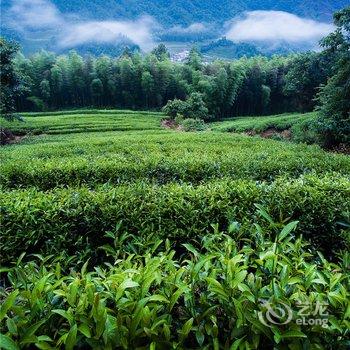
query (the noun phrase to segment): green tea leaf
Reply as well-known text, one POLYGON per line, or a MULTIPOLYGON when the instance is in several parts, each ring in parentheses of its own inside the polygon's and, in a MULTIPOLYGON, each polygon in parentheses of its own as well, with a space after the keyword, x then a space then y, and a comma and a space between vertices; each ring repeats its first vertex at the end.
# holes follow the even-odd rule
POLYGON ((73 350, 74 346, 76 345, 77 331, 77 326, 75 323, 71 328, 67 336, 65 343, 65 349, 68 350, 73 350))
POLYGON ((278 237, 279 242, 280 241, 284 241, 282 240, 291 233, 296 228, 299 223, 299 221, 293 221, 295 222, 291 222, 284 227, 280 233, 278 237))
POLYGON ((18 297, 19 292, 20 291, 16 290, 11 293, 10 293, 2 304, 0 310, 0 321, 2 321, 6 315, 6 314, 10 308, 14 305, 17 295, 18 297))
POLYGON ((0 348, 6 350, 18 350, 20 349, 16 343, 9 337, 5 335, 1 334, 0 335, 0 348))
POLYGON ((307 334, 306 336, 303 332, 295 330, 290 330, 292 331, 288 331, 282 334, 281 333, 281 338, 285 339, 286 338, 307 338, 307 334))

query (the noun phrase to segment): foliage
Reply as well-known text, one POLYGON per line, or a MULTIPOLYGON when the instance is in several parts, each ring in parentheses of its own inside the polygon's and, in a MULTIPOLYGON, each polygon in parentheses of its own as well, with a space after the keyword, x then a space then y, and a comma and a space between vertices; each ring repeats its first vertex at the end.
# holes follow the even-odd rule
POLYGON ((24 249, 28 252, 56 253, 65 250, 72 254, 89 247, 92 253, 103 240, 103 234, 114 229, 117 222, 123 221, 122 233, 129 233, 144 237, 155 235, 160 239, 169 239, 174 242, 185 243, 191 239, 198 239, 205 232, 209 230, 212 223, 218 223, 221 230, 227 230, 232 220, 244 223, 250 222, 255 215, 254 202, 264 205, 274 218, 282 220, 289 218, 300 221, 299 231, 329 254, 343 246, 344 242, 340 235, 341 227, 336 223, 344 220, 345 213, 350 212, 349 201, 343 200, 350 197, 350 185, 347 177, 338 177, 334 174, 321 178, 306 176, 296 180, 280 179, 270 184, 244 180, 216 180, 197 186, 181 184, 171 184, 160 186, 144 183, 127 184, 116 187, 104 185, 94 189, 73 187, 45 192, 34 189, 21 189, 4 192, 1 197, 2 208, 1 249, 3 256, 12 259, 24 249))
POLYGON ((340 142, 350 142, 350 6, 334 15, 334 22, 337 27, 336 31, 324 39, 322 43, 330 55, 336 56, 334 67, 334 75, 328 81, 326 85, 322 87, 318 96, 320 117, 318 121, 318 131, 321 136, 326 147, 330 147, 340 142))
POLYGON ((26 144, 15 145, 1 149, 1 182, 3 187, 8 188, 35 186, 40 189, 45 190, 57 187, 87 185, 91 187, 108 182, 112 184, 129 183, 139 180, 144 180, 161 184, 173 181, 197 184, 212 179, 227 177, 233 179, 246 179, 272 181, 277 177, 283 175, 293 178, 312 172, 319 175, 334 171, 347 176, 350 172, 350 157, 338 155, 330 155, 316 147, 283 143, 243 136, 220 133, 209 133, 193 134, 170 132, 160 128, 161 116, 149 114, 141 115, 137 113, 131 114, 120 111, 83 116, 79 114, 67 115, 25 117, 26 123, 16 123, 21 131, 25 127, 29 130, 42 132, 55 135, 26 139, 26 144))
POLYGON ((53 112, 39 113, 22 113, 26 123, 20 123, 16 121, 10 123, 4 120, 0 121, 0 126, 10 128, 14 134, 18 135, 35 134, 63 134, 105 131, 149 130, 154 130, 159 129, 159 125, 162 115, 156 112, 137 112, 125 110, 78 110, 74 111, 53 112))
POLYGON ((206 126, 203 120, 199 119, 187 118, 188 119, 184 119, 181 123, 181 125, 184 131, 202 131, 206 129, 206 126))
POLYGON ((209 119, 208 110, 207 106, 203 100, 202 94, 198 93, 192 93, 186 101, 182 101, 178 99, 170 100, 163 108, 163 112, 172 119, 176 119, 177 115, 181 115, 187 118, 200 119, 205 120, 209 119))
POLYGON ((154 54, 157 58, 159 60, 165 60, 170 58, 170 55, 166 46, 162 43, 157 46, 157 47, 152 50, 152 54, 154 54))
POLYGON ((324 72, 328 66, 320 54, 284 57, 275 57, 268 59, 263 57, 245 58, 231 62, 218 61, 204 65, 199 51, 195 49, 191 50, 187 64, 174 63, 170 61, 165 46, 160 46, 144 57, 130 52, 117 58, 105 56, 94 58, 90 56, 83 58, 73 51, 66 55, 57 56, 43 51, 28 58, 18 54, 14 62, 15 69, 28 81, 28 92, 16 98, 16 110, 36 110, 35 101, 43 101, 49 109, 75 108, 91 106, 102 107, 117 107, 137 109, 162 109, 169 101, 176 100, 173 106, 177 111, 170 110, 170 116, 175 117, 177 113, 183 114, 180 109, 187 110, 187 104, 178 100, 187 101, 190 105, 187 117, 207 119, 209 114, 212 118, 232 117, 238 115, 256 115, 288 112, 298 108, 303 111, 310 110, 313 106, 309 99, 314 97, 316 87, 321 83, 325 83, 327 78, 324 72), (299 66, 304 73, 305 82, 298 85, 295 81, 300 71, 299 66), (299 64, 305 60, 310 61, 310 69, 305 69, 299 64), (198 106, 202 110, 195 115, 198 106), (305 96, 297 103, 300 96, 305 96), (319 74, 315 73, 320 66, 319 74))
POLYGON ((203 96, 199 93, 192 93, 187 101, 188 108, 184 111, 183 115, 186 117, 190 118, 206 120, 209 119, 208 110, 203 100, 203 96))
POLYGON ((314 98, 320 85, 325 82, 331 73, 331 66, 329 60, 325 55, 321 55, 317 53, 312 53, 308 52, 297 56, 290 63, 290 67, 288 67, 288 72, 285 77, 286 82, 284 88, 284 93, 294 101, 294 109, 301 112, 309 111, 315 107, 315 102, 314 98))
MULTIPOLYGON (((30 113, 25 115, 25 122, 12 122, 16 134, 27 134, 23 142, 1 148, 1 231, 0 250, 5 268, 1 268, 1 347, 10 349, 23 348, 137 348, 218 349, 308 347, 345 349, 349 322, 346 312, 348 305, 348 239, 350 184, 350 157, 326 153, 315 146, 297 145, 219 132, 185 133, 161 129, 161 113, 108 110, 75 110, 49 113, 30 113), (286 303, 297 312, 297 302, 328 302, 329 321, 326 329, 317 326, 301 326, 294 320, 287 325, 267 327, 258 315, 266 310, 260 299, 286 303), (314 251, 318 247, 336 264, 328 262, 314 251), (301 239, 294 240, 293 234, 303 236, 313 244, 306 247, 301 239), (27 132, 38 133, 47 135, 31 136, 27 132)), ((291 116, 274 117, 281 123, 290 123, 291 116)), ((9 125, 4 119, 1 125, 9 125)))
MULTIPOLYGON (((26 263, 22 262, 23 255, 14 267, 5 272, 11 288, 1 290, 5 302, 1 309, 2 327, 1 343, 6 349, 64 347, 68 349, 78 348, 111 349, 147 348, 156 349, 276 349, 313 347, 320 349, 345 349, 349 328, 349 275, 343 266, 328 262, 320 255, 311 252, 303 240, 293 238, 293 231, 297 223, 291 222, 272 235, 256 225, 249 240, 241 241, 234 238, 238 231, 234 224, 229 234, 220 233, 214 226, 215 232, 184 246, 184 254, 179 259, 168 241, 164 243, 157 240, 142 255, 122 253, 110 246, 108 250, 115 260, 90 270, 88 261, 80 269, 76 267, 67 273, 67 260, 63 257, 54 258, 37 255, 34 260, 26 263), (300 325, 296 319, 300 307, 299 303, 312 305, 313 310, 320 304, 327 304, 326 328, 319 325, 300 325), (263 301, 268 301, 277 308, 281 302, 293 311, 291 322, 284 324, 267 324, 263 318, 267 311, 263 301)), ((261 214, 267 216, 261 207, 261 214)))
POLYGON ((15 99, 21 92, 21 80, 19 75, 14 64, 13 59, 19 49, 18 45, 16 43, 8 41, 4 38, 0 36, 0 63, 1 67, 0 74, 0 112, 1 116, 11 119, 13 114, 15 111, 15 99))
POLYGON ((204 63, 200 51, 195 47, 190 50, 186 64, 171 63, 166 46, 162 43, 149 54, 144 57, 127 49, 119 58, 112 58, 107 56, 82 58, 73 50, 67 55, 59 56, 43 51, 27 58, 19 54, 13 57, 17 49, 9 50, 9 62, 15 75, 23 77, 26 82, 26 90, 24 94, 12 94, 11 101, 16 98, 16 110, 41 110, 84 106, 160 109, 173 119, 179 114, 187 118, 211 120, 248 115, 262 115, 296 111, 308 112, 314 108, 316 93, 320 88, 317 98, 319 105, 320 116, 315 123, 299 123, 294 127, 295 140, 309 142, 321 142, 326 148, 342 142, 348 142, 350 119, 349 114, 350 108, 349 77, 350 73, 349 38, 349 7, 334 15, 337 30, 322 41, 325 51, 320 53, 307 53, 285 57, 260 57, 244 58, 231 62, 217 61, 210 63, 204 63))
POLYGON ((31 108, 33 111, 37 111, 42 112, 47 110, 47 106, 43 100, 35 96, 31 96, 27 98, 27 101, 32 103, 32 108, 31 108))
POLYGON ((188 106, 186 101, 182 101, 178 99, 173 99, 175 100, 169 100, 162 110, 166 115, 172 119, 174 119, 179 115, 184 115, 186 110, 188 109, 188 106))
POLYGON ((292 135, 292 140, 295 142, 301 142, 309 144, 319 144, 321 143, 320 139, 320 135, 318 134, 315 120, 316 120, 318 116, 313 114, 311 118, 306 118, 292 125, 291 129, 292 135))
POLYGON ((259 117, 243 117, 227 119, 219 122, 210 123, 211 128, 215 131, 228 132, 245 132, 253 134, 258 134, 270 130, 280 131, 280 132, 288 130, 290 131, 290 139, 294 142, 300 142, 310 144, 318 144, 320 140, 317 133, 317 129, 315 125, 318 117, 317 113, 297 114, 287 114, 259 117))

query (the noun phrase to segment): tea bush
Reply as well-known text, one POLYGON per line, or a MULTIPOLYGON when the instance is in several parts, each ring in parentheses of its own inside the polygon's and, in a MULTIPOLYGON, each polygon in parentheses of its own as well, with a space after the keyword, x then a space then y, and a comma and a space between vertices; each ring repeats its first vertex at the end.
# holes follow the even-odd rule
MULTIPOLYGON (((0 347, 6 349, 231 349, 291 349, 347 349, 349 334, 349 297, 350 157, 326 153, 316 146, 300 145, 214 131, 185 133, 160 128, 161 114, 124 111, 100 111, 90 110, 24 115, 25 122, 13 122, 11 126, 17 135, 27 135, 17 143, 0 148, 1 259, 0 296, 2 303, 0 310, 0 347), (325 328, 318 324, 298 324, 298 303, 309 303, 314 308, 328 303, 325 328), (280 305, 292 309, 293 318, 267 324, 266 313, 272 306, 278 315, 280 305), (321 249, 328 261, 315 249, 321 249)), ((281 125, 307 125, 308 116, 282 116, 242 121, 264 128, 273 119, 281 125)))
POLYGON ((323 174, 335 171, 350 176, 350 158, 343 155, 333 155, 322 151, 317 147, 291 144, 242 136, 209 132, 201 133, 182 133, 165 130, 147 131, 89 133, 89 138, 84 134, 76 134, 30 138, 23 144, 7 146, 1 151, 0 178, 3 187, 8 188, 35 186, 40 189, 47 190, 59 186, 74 186, 87 185, 91 187, 107 182, 115 184, 140 180, 150 181, 161 184, 173 181, 196 184, 218 178, 229 177, 233 179, 273 180, 280 175, 287 175, 293 179, 307 173, 323 174))
POLYGON ((112 110, 108 111, 90 110, 77 110, 75 111, 35 113, 24 113, 21 121, 10 122, 0 117, 0 127, 9 128, 15 135, 38 134, 62 134, 79 133, 99 131, 102 132, 108 131, 147 130, 160 129, 161 113, 122 111, 112 110))
POLYGON ((252 239, 239 243, 227 235, 218 232, 205 237, 197 245, 202 249, 197 249, 192 245, 186 244, 187 253, 183 258, 177 259, 168 242, 153 242, 158 246, 162 245, 163 252, 156 253, 146 252, 142 255, 132 254, 121 259, 117 254, 114 262, 90 269, 88 263, 67 273, 65 259, 37 256, 35 260, 26 263, 20 262, 5 272, 9 287, 0 289, 4 301, 0 314, 2 347, 6 349, 54 348, 77 349, 237 349, 347 349, 350 324, 349 308, 350 304, 348 265, 346 261, 337 265, 326 260, 320 254, 312 253, 301 239, 294 240, 292 233, 297 223, 292 222, 279 231, 274 240, 267 239, 259 225, 251 235, 252 239), (303 325, 299 322, 302 305, 311 307, 307 319, 320 318, 323 324, 310 322, 303 325), (272 323, 267 316, 272 311, 278 312, 278 307, 285 307, 288 315, 277 314, 272 323), (318 309, 320 304, 326 309, 322 312, 318 309))
POLYGON ((347 178, 334 175, 325 177, 305 176, 296 180, 280 179, 272 183, 258 183, 246 180, 217 180, 198 186, 179 184, 171 184, 160 186, 143 183, 114 187, 106 185, 93 190, 86 188, 57 189, 49 192, 43 192, 33 189, 8 191, 1 195, 2 218, 0 247, 5 258, 15 258, 23 250, 30 252, 41 252, 67 250, 73 253, 82 249, 87 245, 94 249, 103 241, 103 232, 113 230, 116 224, 123 220, 123 231, 144 237, 153 234, 162 239, 168 238, 179 243, 186 243, 189 239, 201 237, 210 227, 211 223, 218 223, 221 230, 226 230, 232 220, 244 223, 250 221, 255 213, 255 203, 264 205, 272 216, 281 221, 290 218, 300 221, 300 231, 329 254, 343 245, 343 240, 339 235, 341 228, 337 222, 343 220, 345 214, 350 212, 350 183, 347 178))
POLYGON ((295 113, 293 114, 285 114, 269 116, 255 117, 239 117, 230 119, 226 119, 222 121, 212 123, 211 125, 214 130, 225 132, 238 132, 255 131, 258 133, 262 132, 270 128, 273 128, 277 130, 284 130, 296 127, 300 124, 306 123, 315 120, 317 116, 316 113, 297 114, 295 113))
POLYGON ((255 118, 257 117, 241 117, 220 121, 222 122, 216 122, 211 124, 212 129, 216 131, 227 132, 250 132, 261 133, 269 129, 274 129, 278 131, 290 130, 290 138, 293 142, 297 142, 311 144, 320 144, 319 136, 316 131, 315 124, 317 117, 317 113, 308 113, 304 114, 285 114, 255 118))
POLYGON ((189 118, 185 119, 181 122, 181 125, 184 131, 204 131, 206 128, 206 126, 203 120, 199 119, 189 118))

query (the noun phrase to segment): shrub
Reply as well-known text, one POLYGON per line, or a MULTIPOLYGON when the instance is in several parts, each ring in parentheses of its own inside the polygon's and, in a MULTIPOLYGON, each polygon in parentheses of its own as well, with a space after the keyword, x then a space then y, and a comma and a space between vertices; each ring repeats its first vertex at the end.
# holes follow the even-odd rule
POLYGON ((185 117, 197 119, 207 120, 210 119, 208 108, 203 100, 203 95, 199 93, 192 93, 187 101, 188 108, 184 113, 185 117))
POLYGON ((168 101, 168 103, 163 108, 163 112, 168 116, 173 119, 179 114, 184 116, 187 118, 196 118, 205 120, 209 119, 208 110, 204 101, 202 94, 198 93, 192 93, 189 98, 185 101, 180 100, 176 99, 168 101))
POLYGON ((292 137, 293 141, 297 142, 301 142, 309 144, 315 144, 320 142, 315 126, 315 119, 307 119, 307 120, 299 122, 293 125, 291 129, 292 131, 292 137))
POLYGON ((178 113, 175 118, 175 123, 179 125, 183 122, 185 118, 184 117, 184 116, 178 113))
POLYGON ((163 107, 162 111, 168 116, 172 119, 175 119, 178 114, 183 115, 185 114, 188 109, 188 106, 186 102, 178 99, 173 99, 175 100, 171 100, 163 107))
POLYGON ((41 99, 35 96, 31 96, 26 99, 33 104, 33 110, 41 112, 47 110, 47 107, 44 101, 41 99))
POLYGON ((206 126, 203 120, 199 119, 187 118, 189 119, 184 119, 181 123, 181 125, 184 131, 204 131, 206 128, 206 126))
MULTIPOLYGON (((165 251, 155 254, 150 251, 142 255, 132 254, 121 260, 115 255, 115 262, 89 271, 87 263, 80 269, 76 268, 69 273, 65 272, 66 261, 62 258, 38 257, 34 261, 24 264, 19 261, 15 267, 8 270, 6 275, 10 288, 2 288, 1 293, 4 300, 1 313, 1 343, 6 349, 53 348, 134 349, 138 348, 163 349, 300 349, 308 348, 323 349, 346 349, 349 330, 349 276, 342 266, 328 262, 320 255, 310 253, 308 248, 300 238, 294 241, 292 232, 297 223, 291 222, 280 231, 274 240, 269 240, 258 226, 251 236, 243 245, 225 234, 217 232, 197 242, 200 250, 189 244, 184 245, 188 253, 178 260, 167 242, 165 251), (317 318, 326 325, 300 324, 300 313, 306 304, 310 313, 316 311, 315 316, 306 316, 307 321, 317 318), (288 317, 276 316, 271 323, 267 316, 279 307, 285 307, 288 317), (320 306, 327 308, 322 312, 316 310, 320 306)), ((159 246, 162 242, 153 242, 159 246)))

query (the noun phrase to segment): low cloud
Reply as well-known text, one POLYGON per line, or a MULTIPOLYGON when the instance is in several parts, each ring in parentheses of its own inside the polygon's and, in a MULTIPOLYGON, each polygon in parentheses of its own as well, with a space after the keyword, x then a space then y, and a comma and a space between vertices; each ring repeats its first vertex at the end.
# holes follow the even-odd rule
POLYGON ((142 17, 134 21, 85 21, 76 16, 75 20, 72 14, 67 15, 60 12, 55 5, 48 0, 13 0, 10 8, 6 16, 6 23, 21 33, 29 33, 33 31, 43 30, 55 30, 57 33, 56 38, 58 46, 62 48, 71 48, 88 43, 110 43, 114 44, 125 41, 126 38, 138 45, 144 50, 148 51, 154 46, 153 35, 153 31, 157 27, 156 23, 151 17, 147 16, 142 17))
POLYGON ((6 17, 8 21, 15 28, 19 30, 28 30, 46 28, 51 28, 56 27, 63 24, 63 19, 60 12, 58 10, 55 5, 45 0, 14 0, 7 16, 6 17))
POLYGON ((71 25, 65 35, 60 38, 60 45, 63 47, 72 47, 90 42, 109 43, 115 43, 121 41, 126 37, 127 38, 147 51, 153 47, 154 43, 152 37, 153 28, 156 26, 153 18, 145 16, 135 21, 91 21, 83 22, 71 25))
POLYGON ((167 33, 176 34, 197 34, 202 33, 207 31, 209 29, 202 23, 200 23, 196 22, 186 27, 180 26, 175 26, 171 28, 167 31, 167 33))
MULTIPOLYGON (((12 0, 9 9, 2 16, 3 23, 25 36, 34 32, 41 32, 54 36, 58 48, 73 48, 83 44, 92 43, 102 43, 117 44, 121 42, 130 41, 140 46, 143 50, 148 51, 154 46, 154 33, 158 32, 164 35, 186 36, 205 35, 214 31, 211 27, 203 23, 196 22, 188 26, 174 26, 169 29, 159 27, 154 19, 147 15, 135 20, 109 20, 104 21, 84 20, 77 14, 63 13, 49 0, 12 0)), ((277 43, 282 41, 297 44, 302 42, 314 44, 321 38, 333 30, 333 25, 299 17, 290 13, 279 11, 252 11, 244 13, 243 17, 235 19, 227 24, 226 38, 235 42, 264 42, 277 43)))
POLYGON ((299 17, 290 13, 279 11, 252 11, 250 12, 245 12, 243 18, 233 20, 230 24, 226 36, 230 40, 237 42, 252 42, 263 41, 276 42, 281 41, 293 43, 306 42, 316 42, 333 30, 333 25, 299 17))

